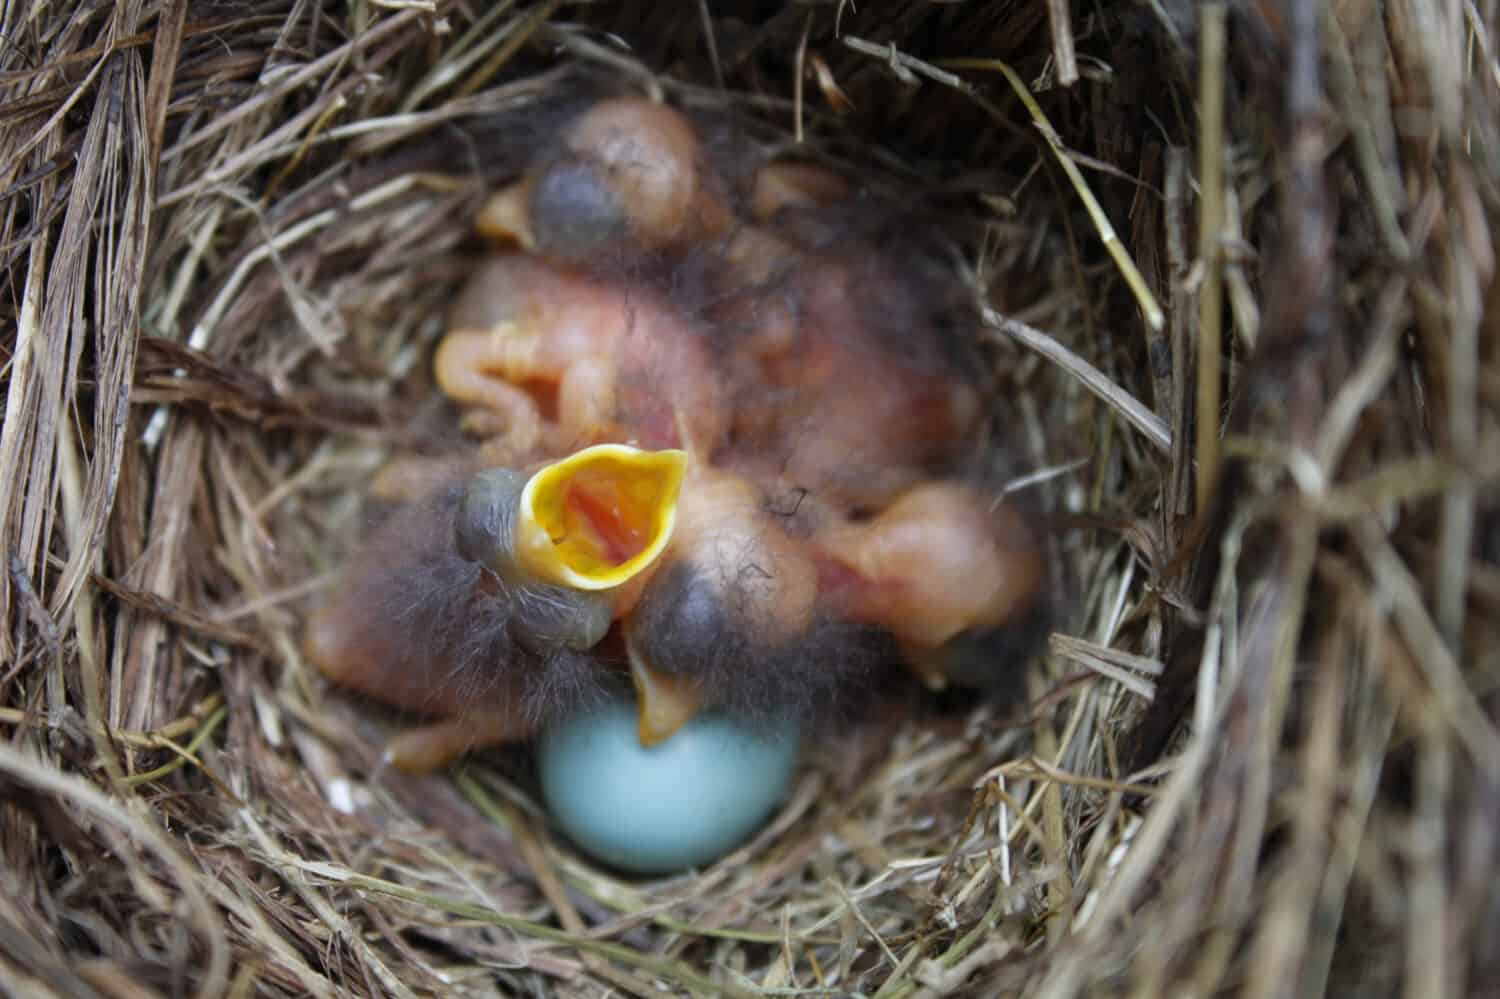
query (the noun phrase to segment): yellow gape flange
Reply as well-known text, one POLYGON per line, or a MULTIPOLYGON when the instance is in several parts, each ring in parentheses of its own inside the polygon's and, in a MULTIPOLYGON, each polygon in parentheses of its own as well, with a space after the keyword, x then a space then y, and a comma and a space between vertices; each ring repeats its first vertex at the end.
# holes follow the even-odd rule
POLYGON ((545 582, 584 591, 608 590, 621 586, 649 567, 668 545, 675 525, 679 494, 687 463, 687 453, 680 450, 646 451, 618 443, 593 446, 541 468, 529 479, 522 491, 515 527, 514 554, 520 566, 545 582))

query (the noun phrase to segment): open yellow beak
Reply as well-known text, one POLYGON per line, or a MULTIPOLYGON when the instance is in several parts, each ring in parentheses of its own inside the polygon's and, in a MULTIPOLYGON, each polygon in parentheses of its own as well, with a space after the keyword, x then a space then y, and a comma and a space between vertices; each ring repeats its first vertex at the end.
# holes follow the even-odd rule
POLYGON ((687 466, 687 453, 680 450, 646 451, 618 443, 592 446, 541 468, 527 482, 522 491, 515 525, 514 554, 519 565, 544 582, 584 591, 608 590, 621 586, 650 566, 662 553, 673 535, 681 485, 687 466))

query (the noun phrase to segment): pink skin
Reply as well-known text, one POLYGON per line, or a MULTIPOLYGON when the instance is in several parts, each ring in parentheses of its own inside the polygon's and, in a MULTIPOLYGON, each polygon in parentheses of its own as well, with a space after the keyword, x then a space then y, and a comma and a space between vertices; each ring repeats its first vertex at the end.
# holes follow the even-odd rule
POLYGON ((637 96, 602 100, 569 123, 562 136, 563 160, 546 162, 488 199, 477 220, 480 232, 498 241, 511 242, 525 249, 572 260, 587 259, 590 253, 623 237, 635 246, 656 250, 678 249, 697 240, 724 232, 734 221, 717 183, 718 178, 705 167, 699 137, 693 123, 679 111, 637 96), (538 192, 558 182, 560 177, 566 177, 578 199, 571 202, 551 200, 539 219, 531 216, 538 192))
POLYGON ((735 412, 736 449, 723 460, 753 476, 777 475, 806 488, 828 502, 847 508, 878 508, 953 459, 970 440, 981 413, 980 395, 972 385, 935 364, 924 365, 872 341, 870 332, 862 326, 850 269, 839 260, 807 260, 792 289, 798 309, 769 308, 762 334, 748 343, 756 364, 739 364, 738 396, 743 400, 735 412))
POLYGON ((909 649, 936 649, 963 632, 998 627, 1028 607, 1038 591, 1042 575, 1041 551, 1015 509, 961 482, 930 482, 914 487, 870 520, 830 525, 815 535, 811 542, 824 564, 825 592, 847 617, 883 627, 909 649))
MULTIPOLYGON (((939 356, 936 331, 919 325, 907 335, 900 260, 864 245, 823 250, 802 245, 790 213, 845 199, 849 185, 818 166, 768 163, 754 179, 747 224, 737 225, 704 163, 692 123, 678 112, 633 97, 603 102, 569 126, 562 143, 619 196, 626 238, 641 248, 676 252, 703 239, 717 244, 729 283, 756 292, 720 310, 713 320, 745 330, 714 354, 705 331, 667 299, 636 283, 595 280, 563 264, 516 252, 498 253, 480 264, 456 305, 434 365, 441 389, 466 408, 465 427, 487 438, 477 463, 521 466, 607 440, 688 449, 697 468, 684 489, 677 539, 662 561, 691 560, 711 568, 746 557, 778 567, 777 581, 748 612, 759 634, 792 641, 821 613, 880 627, 895 636, 915 670, 929 677, 938 649, 962 631, 1001 626, 1035 602, 1043 573, 1040 550, 1016 511, 961 483, 932 481, 933 469, 953 467, 983 414, 978 390, 939 356), (779 479, 811 491, 795 534, 767 517, 761 485, 779 479), (872 286, 883 286, 890 312, 864 308, 872 286)), ((468 748, 530 737, 533 723, 514 709, 520 690, 506 686, 476 699, 474 685, 370 615, 357 590, 344 593, 312 620, 306 642, 308 658, 334 681, 440 720, 393 741, 390 758, 403 769, 432 770, 468 748)), ((532 176, 492 199, 480 231, 530 247, 550 245, 531 231, 532 176)), ((687 686, 679 694, 689 715, 698 694, 687 686)))
POLYGON ((624 204, 630 206, 632 234, 641 242, 657 246, 675 245, 728 227, 729 214, 716 196, 704 165, 694 124, 678 111, 643 98, 625 97, 601 101, 570 126, 566 145, 577 154, 595 161, 612 177, 624 204))
POLYGON ((425 669, 393 669, 397 662, 389 653, 382 630, 346 599, 337 599, 314 614, 304 640, 304 654, 315 667, 336 684, 397 707, 411 707, 438 720, 406 727, 389 740, 384 757, 394 768, 408 773, 424 773, 440 769, 468 751, 526 740, 536 733, 535 721, 517 711, 521 699, 515 694, 474 698, 474 684, 450 673, 445 662, 430 661, 425 669))
MULTIPOLYGON (((435 620, 456 621, 421 613, 421 608, 447 600, 462 610, 485 596, 474 586, 445 596, 439 587, 408 585, 403 581, 421 574, 429 553, 451 549, 451 516, 429 502, 404 508, 375 531, 309 620, 301 645, 305 659, 332 682, 392 706, 409 710, 433 721, 402 729, 387 745, 386 760, 406 773, 436 770, 471 749, 523 740, 534 734, 536 722, 521 709, 523 678, 504 669, 485 669, 482 675, 456 667, 454 634, 428 634, 435 620), (415 640, 413 630, 425 632, 415 640)), ((457 578, 474 578, 452 572, 457 557, 445 555, 448 586, 457 578)))
POLYGON ((435 365, 439 384, 454 400, 476 407, 467 424, 490 435, 489 452, 493 460, 510 460, 536 452, 557 454, 602 441, 635 441, 646 447, 679 446, 700 454, 710 453, 725 433, 726 413, 722 392, 701 336, 686 319, 646 290, 603 283, 530 256, 502 253, 487 260, 472 278, 455 309, 448 334, 439 347, 435 365))

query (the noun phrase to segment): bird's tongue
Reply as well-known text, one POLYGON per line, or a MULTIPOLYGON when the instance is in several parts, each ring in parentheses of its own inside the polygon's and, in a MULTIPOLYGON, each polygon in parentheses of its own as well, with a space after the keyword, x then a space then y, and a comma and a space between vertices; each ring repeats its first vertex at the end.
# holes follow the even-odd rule
POLYGON ((648 513, 632 508, 637 505, 632 498, 625 495, 617 482, 609 480, 580 480, 569 484, 564 501, 571 515, 569 519, 575 526, 587 532, 600 560, 613 565, 621 565, 641 552, 646 544, 650 518, 648 513))

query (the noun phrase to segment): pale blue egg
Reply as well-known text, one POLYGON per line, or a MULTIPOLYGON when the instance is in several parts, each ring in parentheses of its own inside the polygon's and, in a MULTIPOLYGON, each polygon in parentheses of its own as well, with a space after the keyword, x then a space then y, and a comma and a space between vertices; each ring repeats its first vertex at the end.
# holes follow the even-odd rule
POLYGON ((537 750, 543 794, 553 817, 572 840, 590 854, 622 870, 656 875, 708 863, 742 843, 764 822, 784 796, 797 762, 799 738, 795 724, 763 730, 712 712, 699 715, 660 744, 646 749, 637 739, 635 703, 623 699, 565 721, 542 736, 537 750))

